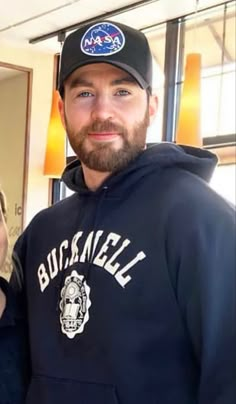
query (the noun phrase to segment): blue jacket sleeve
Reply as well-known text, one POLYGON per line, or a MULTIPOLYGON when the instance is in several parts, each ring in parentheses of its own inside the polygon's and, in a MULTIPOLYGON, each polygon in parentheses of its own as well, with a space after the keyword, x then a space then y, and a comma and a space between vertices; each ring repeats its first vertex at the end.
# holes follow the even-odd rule
POLYGON ((169 234, 167 244, 170 273, 174 287, 177 301, 181 309, 184 324, 192 345, 193 353, 200 370, 200 375, 198 397, 198 404, 236 404, 236 239, 235 212, 234 208, 215 193, 204 191, 199 195, 198 191, 190 196, 184 195, 180 196, 178 202, 175 206, 169 219, 169 234))

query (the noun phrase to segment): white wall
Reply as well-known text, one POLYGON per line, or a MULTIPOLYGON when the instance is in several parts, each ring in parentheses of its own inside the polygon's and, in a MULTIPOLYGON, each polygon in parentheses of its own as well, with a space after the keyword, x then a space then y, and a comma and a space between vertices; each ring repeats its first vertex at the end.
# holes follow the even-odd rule
POLYGON ((21 73, 13 77, 0 81, 0 183, 7 197, 8 215, 8 225, 10 240, 10 244, 12 245, 21 231, 21 217, 23 189, 23 177, 24 169, 23 165, 25 140, 25 123, 27 100, 27 73, 21 73))
POLYGON ((22 210, 23 180, 23 175, 24 169, 23 165, 24 157, 26 108, 27 104, 27 73, 23 72, 0 81, 0 185, 3 189, 7 199, 7 222, 9 238, 9 253, 4 266, 1 270, 0 274, 9 277, 11 269, 11 262, 10 258, 13 246, 17 238, 21 234, 22 210))
POLYGON ((12 45, 0 42, 0 62, 9 63, 33 69, 32 97, 31 108, 30 133, 29 162, 26 206, 25 223, 26 225, 38 211, 48 206, 48 179, 43 176, 43 167, 47 128, 51 105, 53 74, 54 55, 39 52, 34 49, 30 50, 23 48, 13 48, 12 45))

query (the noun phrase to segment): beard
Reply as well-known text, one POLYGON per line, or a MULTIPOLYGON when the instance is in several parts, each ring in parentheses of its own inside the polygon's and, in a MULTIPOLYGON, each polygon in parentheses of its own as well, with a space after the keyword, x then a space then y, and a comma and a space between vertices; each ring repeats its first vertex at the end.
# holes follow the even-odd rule
POLYGON ((143 120, 134 125, 133 129, 129 131, 121 125, 113 123, 109 120, 102 121, 100 120, 96 120, 89 125, 83 127, 80 131, 76 132, 70 125, 66 117, 65 110, 64 113, 66 130, 70 144, 75 153, 81 162, 90 169, 101 172, 116 172, 122 170, 142 152, 145 147, 147 130, 149 123, 149 111, 147 107, 143 120), (93 132, 117 132, 121 138, 122 144, 119 149, 115 149, 111 142, 99 142, 99 144, 94 143, 92 150, 87 145, 87 141, 88 133, 93 132))

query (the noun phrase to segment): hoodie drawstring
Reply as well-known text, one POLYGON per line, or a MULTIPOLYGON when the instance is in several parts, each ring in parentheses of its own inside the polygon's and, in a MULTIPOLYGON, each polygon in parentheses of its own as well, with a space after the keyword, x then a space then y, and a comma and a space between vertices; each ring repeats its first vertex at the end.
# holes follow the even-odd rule
MULTIPOLYGON (((100 220, 100 213, 101 207, 106 196, 108 188, 109 187, 105 186, 102 189, 102 191, 95 213, 93 229, 94 235, 95 235, 98 229, 98 224, 100 220)), ((84 276, 84 281, 88 281, 90 277, 91 269, 94 256, 95 252, 95 241, 94 236, 92 240, 91 251, 90 255, 88 258, 88 268, 87 272, 84 276)))

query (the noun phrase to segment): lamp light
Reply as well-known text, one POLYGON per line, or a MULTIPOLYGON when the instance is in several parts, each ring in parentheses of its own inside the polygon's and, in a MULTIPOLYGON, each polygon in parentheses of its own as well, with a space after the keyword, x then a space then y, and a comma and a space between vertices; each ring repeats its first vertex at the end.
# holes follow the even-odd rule
POLYGON ((66 162, 65 139, 66 141, 65 132, 61 120, 58 108, 58 103, 60 96, 57 90, 53 90, 53 94, 50 118, 48 127, 47 138, 47 143, 45 156, 44 167, 44 174, 52 178, 60 178, 63 170, 65 168, 66 162))
POLYGON ((200 133, 200 98, 201 64, 201 55, 198 53, 192 53, 187 55, 186 60, 185 76, 184 80, 182 96, 181 95, 179 118, 177 131, 176 138, 176 143, 188 145, 202 147, 202 139, 200 133))

